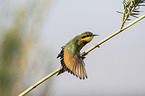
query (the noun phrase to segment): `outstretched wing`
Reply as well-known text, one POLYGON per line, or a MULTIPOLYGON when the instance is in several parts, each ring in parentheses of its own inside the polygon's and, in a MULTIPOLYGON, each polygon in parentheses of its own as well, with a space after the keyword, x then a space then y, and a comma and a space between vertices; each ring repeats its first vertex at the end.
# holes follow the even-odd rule
POLYGON ((85 69, 85 65, 81 57, 80 59, 76 53, 74 56, 70 55, 67 49, 64 49, 64 56, 63 60, 66 68, 68 72, 70 72, 74 75, 75 75, 81 79, 83 78, 83 79, 87 78, 86 70, 85 69))

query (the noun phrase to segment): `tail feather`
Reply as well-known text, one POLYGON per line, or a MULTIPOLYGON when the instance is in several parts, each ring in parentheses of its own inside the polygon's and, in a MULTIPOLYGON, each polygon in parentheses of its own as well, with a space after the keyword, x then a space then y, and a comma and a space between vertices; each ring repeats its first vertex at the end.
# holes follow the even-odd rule
POLYGON ((61 68, 57 75, 57 76, 65 72, 64 68, 61 68))

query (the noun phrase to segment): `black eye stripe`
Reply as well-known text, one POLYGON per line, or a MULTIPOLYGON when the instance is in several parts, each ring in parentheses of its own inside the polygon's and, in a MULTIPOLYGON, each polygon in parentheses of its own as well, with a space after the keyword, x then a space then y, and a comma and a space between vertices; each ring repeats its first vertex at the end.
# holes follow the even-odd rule
POLYGON ((87 34, 82 37, 82 38, 91 37, 93 35, 89 34, 87 34))

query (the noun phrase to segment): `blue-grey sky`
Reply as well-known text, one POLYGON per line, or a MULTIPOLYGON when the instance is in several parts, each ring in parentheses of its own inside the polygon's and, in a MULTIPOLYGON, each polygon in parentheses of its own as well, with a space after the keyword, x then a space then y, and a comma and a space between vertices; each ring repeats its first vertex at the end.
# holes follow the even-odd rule
MULTIPOLYGON (((59 76, 52 77, 54 81, 52 89, 52 95, 55 96, 98 96, 145 96, 145 36, 145 19, 139 22, 103 44, 98 48, 94 50, 87 55, 85 60, 86 68, 88 79, 84 80, 80 80, 74 76, 68 73, 67 72, 59 76)), ((71 39, 77 35, 82 33, 86 31, 90 31, 96 34, 98 34, 101 36, 96 37, 88 44, 82 49, 82 52, 86 50, 92 46, 105 38, 115 32, 120 28, 122 15, 117 13, 116 11, 123 11, 123 7, 121 1, 122 0, 107 0, 103 1, 99 0, 51 0, 50 4, 46 10, 43 17, 43 21, 41 27, 38 31, 40 36, 37 41, 38 41, 39 46, 47 48, 52 51, 54 57, 50 57, 56 61, 54 69, 60 68, 60 61, 56 58, 58 53, 61 51, 61 46, 63 46, 71 39)), ((14 6, 18 6, 16 2, 27 4, 33 2, 33 0, 30 2, 23 0, 15 0, 14 6)), ((141 8, 142 12, 141 15, 145 14, 145 7, 141 8)), ((136 19, 132 18, 132 21, 136 19)), ((11 0, 8 1, 12 2, 11 0)))
MULTIPOLYGON (((122 33, 110 40, 105 43, 88 54, 85 60, 86 68, 88 76, 88 80, 80 80, 72 75, 67 73, 67 72, 57 77, 54 76, 53 78, 56 78, 53 88, 54 96, 74 96, 72 95, 81 96, 89 96, 87 95, 94 96, 145 96, 145 74, 145 49, 145 32, 144 30, 145 20, 142 20, 122 33)), ((56 56, 61 51, 60 47, 64 45, 71 39, 75 36, 85 31, 90 31, 100 35, 99 37, 95 37, 83 50, 85 50, 89 48, 98 42, 111 34, 119 29, 121 24, 121 14, 119 14, 115 11, 122 11, 123 7, 121 1, 122 0, 110 0, 112 1, 107 0, 103 1, 99 0, 53 0, 47 14, 46 13, 45 21, 43 26, 42 39, 41 39, 44 44, 51 47, 54 51, 56 56)), ((56 66, 56 70, 60 66, 59 62, 56 58, 57 61, 56 66)), ((145 7, 140 9, 144 11, 140 14, 145 14, 145 7)))

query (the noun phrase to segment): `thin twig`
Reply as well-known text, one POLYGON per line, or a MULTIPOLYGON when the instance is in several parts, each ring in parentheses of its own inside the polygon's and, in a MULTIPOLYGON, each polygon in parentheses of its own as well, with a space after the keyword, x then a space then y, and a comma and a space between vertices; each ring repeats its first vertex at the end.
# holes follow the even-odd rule
MULTIPOLYGON (((83 56, 85 56, 91 51, 97 47, 99 47, 99 45, 100 45, 112 38, 126 29, 130 27, 144 18, 145 18, 145 13, 144 15, 137 19, 133 22, 129 24, 125 27, 119 30, 111 35, 100 42, 89 49, 87 51, 83 52, 83 56)), ((39 81, 35 84, 30 87, 20 94, 19 96, 24 96, 25 95, 32 90, 45 81, 54 75, 58 72, 59 72, 60 68, 56 70, 45 77, 39 81)))
POLYGON ((144 15, 140 17, 126 26, 123 28, 114 33, 103 40, 92 47, 84 52, 83 52, 82 56, 85 56, 91 51, 97 47, 98 47, 105 42, 112 38, 126 29, 138 22, 144 18, 145 18, 145 13, 144 15))
POLYGON ((27 89, 19 95, 17 96, 24 96, 25 95, 32 90, 45 81, 54 75, 58 72, 59 72, 60 68, 58 68, 58 69, 48 75, 33 85, 27 89))

